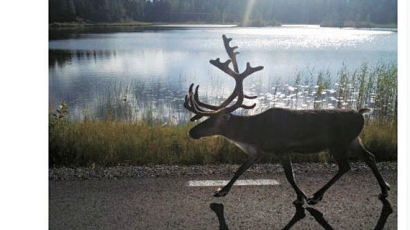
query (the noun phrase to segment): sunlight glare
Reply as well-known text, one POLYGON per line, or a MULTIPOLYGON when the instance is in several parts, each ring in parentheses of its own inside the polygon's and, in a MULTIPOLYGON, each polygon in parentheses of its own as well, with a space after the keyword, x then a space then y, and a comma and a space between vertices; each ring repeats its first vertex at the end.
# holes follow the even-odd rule
POLYGON ((245 26, 249 25, 248 24, 250 15, 253 9, 253 8, 255 1, 256 0, 248 0, 248 1, 245 13, 243 19, 242 24, 245 26))

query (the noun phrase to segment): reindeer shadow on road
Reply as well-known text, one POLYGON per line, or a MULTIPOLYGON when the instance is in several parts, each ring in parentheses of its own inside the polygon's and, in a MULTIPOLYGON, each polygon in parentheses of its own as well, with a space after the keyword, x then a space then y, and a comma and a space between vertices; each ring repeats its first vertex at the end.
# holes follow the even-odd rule
MULTIPOLYGON (((322 229, 330 230, 334 229, 327 221, 324 217, 323 213, 316 209, 311 207, 305 207, 301 204, 294 204, 295 208, 295 214, 285 227, 281 228, 282 230, 286 230, 290 229, 298 222, 306 217, 305 209, 310 215, 324 228, 322 229)), ((382 230, 389 216, 393 211, 390 202, 385 198, 380 198, 383 205, 381 211, 380 215, 374 230, 382 230)), ((225 220, 224 207, 223 203, 211 203, 210 206, 211 209, 217 216, 219 224, 219 230, 229 230, 228 226, 225 220)))

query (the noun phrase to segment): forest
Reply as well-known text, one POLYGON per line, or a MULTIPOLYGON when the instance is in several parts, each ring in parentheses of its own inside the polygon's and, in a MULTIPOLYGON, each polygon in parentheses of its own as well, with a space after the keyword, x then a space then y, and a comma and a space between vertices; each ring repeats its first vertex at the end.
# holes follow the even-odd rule
POLYGON ((383 26, 395 27, 397 23, 397 0, 392 0, 49 0, 49 23, 54 24, 70 22, 79 23, 100 23, 133 22, 174 23, 218 23, 227 24, 232 23, 244 26, 272 26, 282 24, 319 24, 323 26, 345 26, 362 27, 383 26))

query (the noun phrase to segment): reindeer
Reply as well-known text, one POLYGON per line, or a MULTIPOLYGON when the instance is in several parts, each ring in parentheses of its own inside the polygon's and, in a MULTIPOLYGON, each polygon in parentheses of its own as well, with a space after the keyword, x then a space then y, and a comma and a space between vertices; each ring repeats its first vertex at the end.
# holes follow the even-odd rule
POLYGON ((191 118, 191 122, 207 116, 208 118, 194 127, 189 132, 189 136, 194 139, 212 136, 223 136, 237 146, 248 155, 248 160, 241 165, 227 185, 219 189, 214 194, 215 198, 227 195, 235 181, 256 161, 265 155, 274 154, 279 158, 287 179, 295 191, 297 196, 294 204, 303 204, 306 199, 308 204, 313 205, 321 201, 326 191, 344 174, 350 170, 349 160, 349 153, 359 155, 371 169, 379 184, 381 189, 380 199, 387 197, 390 188, 377 169, 374 155, 364 147, 359 137, 364 124, 363 114, 370 111, 369 109, 353 110, 292 110, 280 108, 271 108, 259 114, 250 116, 239 116, 231 113, 239 108, 246 109, 253 109, 256 104, 250 105, 243 104, 244 99, 253 99, 257 97, 245 95, 243 91, 243 80, 253 73, 262 70, 263 66, 252 67, 247 63, 245 71, 240 74, 235 56, 240 52, 233 51, 239 47, 232 47, 228 44, 232 39, 222 35, 223 41, 227 53, 230 59, 222 63, 219 58, 210 61, 210 63, 235 79, 236 85, 231 95, 218 106, 205 103, 199 100, 198 91, 199 85, 193 90, 194 83, 190 85, 188 94, 185 98, 184 107, 196 115, 191 118), (314 153, 328 149, 338 165, 338 171, 333 178, 309 198, 305 194, 297 185, 295 181, 290 158, 290 153, 314 153), (231 62, 233 66, 233 70, 229 67, 231 62), (235 98, 236 102, 229 106, 235 98))

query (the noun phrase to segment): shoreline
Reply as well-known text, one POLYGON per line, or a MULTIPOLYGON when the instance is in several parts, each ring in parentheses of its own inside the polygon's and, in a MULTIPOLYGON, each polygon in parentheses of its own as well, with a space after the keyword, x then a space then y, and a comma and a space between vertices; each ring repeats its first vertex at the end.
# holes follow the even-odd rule
POLYGON ((61 22, 55 22, 53 23, 49 23, 49 29, 81 29, 85 28, 114 27, 240 27, 236 24, 216 24, 203 22, 203 23, 190 22, 174 23, 169 23, 147 22, 126 22, 104 23, 81 23, 73 22, 69 23, 65 22, 59 23, 61 22))
MULTIPOLYGON (((186 27, 184 28, 195 27, 235 27, 242 28, 245 27, 238 24, 229 23, 231 24, 212 23, 202 22, 201 23, 195 22, 169 23, 147 22, 125 22, 103 23, 90 23, 68 22, 54 22, 49 24, 49 29, 76 29, 93 28, 116 27, 153 27, 164 28, 168 27, 173 28, 186 27)), ((325 28, 340 28, 344 29, 348 28, 359 29, 387 29, 398 30, 397 24, 378 24, 362 26, 342 26, 332 25, 310 24, 280 24, 273 26, 257 26, 253 28, 276 27, 289 26, 296 25, 317 26, 325 28)))

